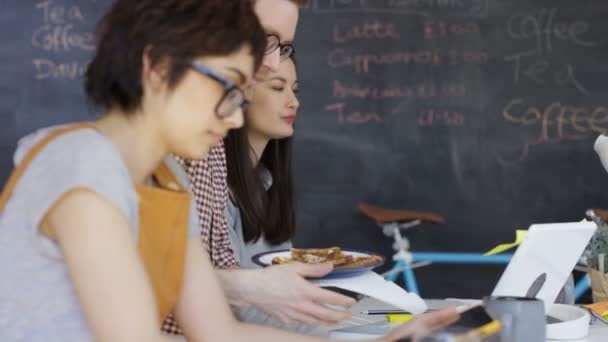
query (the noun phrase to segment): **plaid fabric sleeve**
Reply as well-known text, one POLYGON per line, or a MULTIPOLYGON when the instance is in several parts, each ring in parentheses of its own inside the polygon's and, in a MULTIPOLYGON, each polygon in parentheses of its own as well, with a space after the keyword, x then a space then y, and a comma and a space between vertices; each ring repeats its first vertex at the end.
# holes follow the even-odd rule
POLYGON ((164 334, 173 335, 183 335, 183 332, 177 323, 177 322, 173 314, 169 314, 169 316, 164 320, 162 324, 161 329, 164 334))
POLYGON ((201 238, 204 246, 207 250, 214 267, 225 268, 239 266, 230 243, 227 223, 224 216, 224 211, 228 200, 227 171, 224 145, 222 143, 210 151, 207 159, 195 160, 186 160, 177 158, 188 174, 191 182, 193 195, 196 203, 198 215, 201 227, 201 238))
MULTIPOLYGON (((225 217, 225 210, 228 199, 227 170, 225 151, 223 142, 210 152, 208 160, 211 171, 211 188, 215 200, 211 202, 212 210, 212 216, 210 242, 211 259, 214 266, 223 269, 234 267, 239 265, 233 250, 229 237, 228 226, 225 217)), ((206 189, 197 189, 196 192, 202 192, 206 189)))
MULTIPOLYGON (((225 219, 224 212, 228 198, 226 157, 223 142, 209 152, 207 159, 195 160, 187 160, 177 157, 176 158, 189 175, 193 194, 197 208, 198 217, 201 228, 201 240, 210 257, 212 262, 215 267, 222 269, 238 266, 229 238, 228 226, 225 219)), ((181 334, 182 332, 173 316, 172 314, 162 324, 162 331, 169 334, 181 334)))

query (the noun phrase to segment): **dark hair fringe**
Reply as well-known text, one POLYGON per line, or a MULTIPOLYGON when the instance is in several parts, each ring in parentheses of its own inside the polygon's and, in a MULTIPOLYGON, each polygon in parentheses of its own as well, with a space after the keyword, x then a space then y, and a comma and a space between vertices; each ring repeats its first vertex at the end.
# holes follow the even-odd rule
POLYGON ((116 106, 128 113, 140 106, 143 93, 141 78, 143 68, 142 55, 147 52, 153 66, 168 62, 168 84, 171 89, 182 79, 191 61, 198 57, 230 55, 244 46, 249 46, 254 60, 254 71, 260 67, 266 46, 266 35, 253 9, 252 0, 167 0, 163 1, 151 0, 116 0, 109 12, 99 22, 96 33, 98 39, 96 52, 85 73, 85 90, 90 104, 95 107, 107 110, 116 106))

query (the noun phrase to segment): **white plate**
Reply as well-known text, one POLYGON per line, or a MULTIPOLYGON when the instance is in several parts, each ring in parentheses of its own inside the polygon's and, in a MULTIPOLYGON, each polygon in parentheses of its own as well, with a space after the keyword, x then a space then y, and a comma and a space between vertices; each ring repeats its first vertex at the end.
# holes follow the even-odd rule
MULTIPOLYGON (((339 267, 335 269, 323 278, 344 277, 349 277, 357 275, 370 270, 383 264, 385 258, 377 254, 365 251, 349 249, 341 249, 342 253, 357 257, 379 256, 383 259, 375 263, 369 265, 354 267, 339 267)), ((252 257, 252 262, 258 265, 265 267, 272 265, 272 259, 276 257, 290 258, 292 256, 290 250, 279 250, 261 253, 260 253, 252 257)))

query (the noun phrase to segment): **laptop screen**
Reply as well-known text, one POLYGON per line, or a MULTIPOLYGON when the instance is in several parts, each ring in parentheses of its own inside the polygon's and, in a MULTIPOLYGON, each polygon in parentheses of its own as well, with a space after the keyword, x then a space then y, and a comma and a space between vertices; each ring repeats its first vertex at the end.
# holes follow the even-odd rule
POLYGON ((563 223, 535 224, 530 226, 528 236, 518 248, 502 275, 492 293, 493 296, 516 296, 523 297, 531 295, 544 301, 546 312, 552 306, 547 304, 554 302, 570 274, 578 261, 596 229, 595 222, 577 222, 575 223, 563 223))

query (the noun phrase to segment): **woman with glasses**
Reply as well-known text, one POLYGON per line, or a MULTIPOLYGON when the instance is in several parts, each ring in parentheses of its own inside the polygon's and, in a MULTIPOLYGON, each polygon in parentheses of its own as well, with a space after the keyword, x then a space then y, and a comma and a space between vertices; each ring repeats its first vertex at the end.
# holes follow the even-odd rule
MULTIPOLYGON (((242 109, 247 105, 241 88, 249 82, 261 61, 266 43, 264 33, 248 1, 236 0, 117 0, 98 26, 99 39, 94 57, 87 69, 85 87, 89 102, 105 111, 100 119, 93 122, 45 129, 22 141, 16 154, 17 166, 0 198, 1 215, 0 220, 0 341, 155 341, 170 340, 160 334, 160 323, 171 310, 176 314, 188 339, 194 341, 314 341, 310 338, 238 323, 233 317, 199 241, 196 217, 191 209, 187 186, 171 175, 176 172, 161 162, 171 153, 190 158, 203 156, 226 135, 227 131, 242 125, 242 109)), ((391 339, 408 334, 412 326, 401 328, 391 339)), ((425 327, 435 323, 427 318, 418 321, 425 327)))
POLYGON ((225 137, 228 130, 242 126, 242 110, 247 104, 242 88, 249 83, 264 54, 267 39, 249 1, 236 0, 138 0, 117 0, 99 24, 97 50, 86 71, 85 88, 89 102, 103 111, 101 118, 93 122, 45 129, 21 140, 16 156, 17 167, 3 192, 0 228, 0 341, 161 341, 160 322, 172 310, 181 319, 186 335, 193 340, 219 341, 231 322, 231 314, 219 290, 199 241, 198 221, 190 206, 187 184, 180 184, 162 161, 171 153, 194 159, 202 156, 225 137), (213 310, 206 320, 215 327, 201 327, 200 319, 208 310, 213 310))

